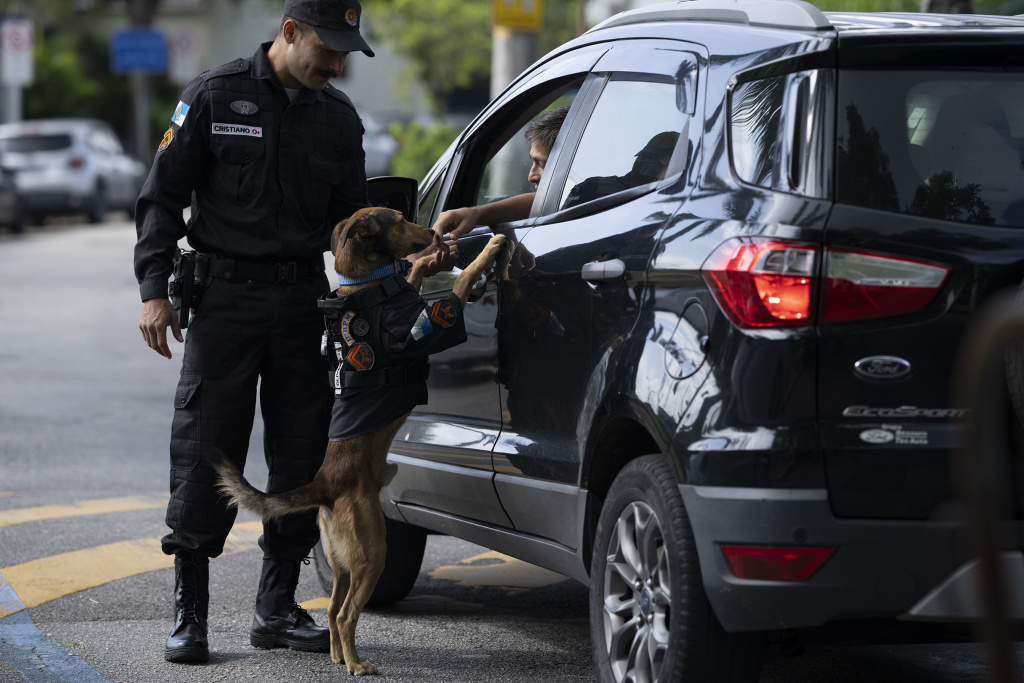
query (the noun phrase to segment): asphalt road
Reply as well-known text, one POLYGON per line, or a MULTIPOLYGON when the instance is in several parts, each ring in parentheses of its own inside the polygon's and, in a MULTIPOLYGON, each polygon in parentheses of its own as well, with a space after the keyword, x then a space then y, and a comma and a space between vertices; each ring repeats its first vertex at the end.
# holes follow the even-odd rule
MULTIPOLYGON (((240 517, 226 554, 211 563, 210 663, 204 666, 167 664, 161 652, 172 622, 173 570, 159 549, 167 491, 167 440, 182 345, 173 343, 174 360, 165 360, 146 347, 137 328, 140 306, 131 265, 134 229, 127 221, 98 226, 50 225, 16 236, 0 233, 0 682, 167 683, 222 681, 349 681, 345 668, 331 664, 328 655, 251 649, 247 639, 261 556, 255 544, 259 524, 240 517)), ((409 598, 391 608, 365 611, 356 634, 361 655, 380 667, 380 681, 566 681, 593 681, 585 586, 456 539, 431 536, 421 575, 409 598)), ((764 665, 761 682, 910 683, 988 680, 982 646, 942 643, 896 644, 884 632, 871 642, 813 644, 796 658, 773 652, 764 665)), ((326 618, 325 597, 310 566, 303 571, 296 597, 322 624, 326 618)), ((245 475, 259 487, 267 478, 261 455, 262 426, 256 422, 245 475)))

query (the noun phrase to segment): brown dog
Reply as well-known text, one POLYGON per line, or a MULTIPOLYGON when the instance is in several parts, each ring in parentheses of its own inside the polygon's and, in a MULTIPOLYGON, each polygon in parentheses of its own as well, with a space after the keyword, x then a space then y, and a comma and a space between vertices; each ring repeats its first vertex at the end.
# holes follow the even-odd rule
MULTIPOLYGON (((393 479, 398 467, 385 461, 395 434, 408 416, 408 410, 399 417, 351 438, 335 439, 336 428, 334 419, 324 461, 311 484, 283 494, 268 495, 252 487, 226 458, 215 464, 221 479, 221 490, 228 496, 230 503, 250 510, 265 519, 320 506, 322 538, 333 569, 334 584, 328 611, 332 660, 339 664, 343 659, 350 673, 357 675, 377 674, 376 667, 357 656, 354 635, 358 619, 384 567, 386 549, 384 516, 379 502, 380 489, 393 479)), ((335 228, 333 239, 336 272, 348 279, 362 279, 380 268, 426 248, 432 241, 433 232, 424 227, 405 221, 398 211, 377 207, 362 209, 335 228)), ((505 237, 495 235, 478 257, 458 275, 452 291, 464 309, 472 288, 486 268, 499 255, 505 237)), ((417 294, 423 276, 434 256, 418 259, 407 279, 417 294)), ((340 286, 337 291, 340 299, 377 285, 372 282, 340 286)), ((347 422, 359 410, 346 409, 339 414, 336 403, 335 417, 347 422)), ((342 361, 336 377, 355 373, 342 361)), ((351 424, 340 433, 352 433, 351 424)), ((425 371, 421 388, 425 397, 425 371)))

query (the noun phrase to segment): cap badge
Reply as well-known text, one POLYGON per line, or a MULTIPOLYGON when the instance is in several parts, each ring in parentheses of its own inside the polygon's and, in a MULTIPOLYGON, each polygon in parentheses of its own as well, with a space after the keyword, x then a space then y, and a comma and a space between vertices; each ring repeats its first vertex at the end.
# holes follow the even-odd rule
POLYGON ((259 111, 259 107, 254 103, 242 100, 230 102, 230 109, 241 115, 251 115, 256 113, 259 111))
POLYGON ((357 26, 358 22, 358 15, 355 9, 349 8, 345 14, 345 19, 348 24, 353 27, 357 26))

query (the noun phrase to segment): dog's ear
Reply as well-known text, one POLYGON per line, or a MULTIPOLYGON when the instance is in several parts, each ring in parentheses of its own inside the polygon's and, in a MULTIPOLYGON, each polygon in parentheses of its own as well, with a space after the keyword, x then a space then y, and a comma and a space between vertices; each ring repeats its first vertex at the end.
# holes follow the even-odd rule
POLYGON ((340 230, 336 228, 332 236, 332 253, 337 255, 344 246, 348 238, 350 230, 353 224, 353 219, 350 218, 342 224, 341 223, 337 226, 340 230))
POLYGON ((332 237, 332 253, 337 255, 349 238, 364 232, 370 232, 375 229, 379 229, 379 222, 373 212, 368 210, 360 210, 345 222, 337 227, 332 237))

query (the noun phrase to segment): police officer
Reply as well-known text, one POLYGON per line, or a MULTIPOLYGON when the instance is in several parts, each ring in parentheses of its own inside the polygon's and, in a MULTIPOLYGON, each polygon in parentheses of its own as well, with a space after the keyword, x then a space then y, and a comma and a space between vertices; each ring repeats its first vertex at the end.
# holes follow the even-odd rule
MULTIPOLYGON (((175 556, 175 622, 165 647, 166 661, 207 662, 208 559, 220 555, 236 514, 222 502, 208 455, 222 452, 243 470, 255 409, 257 384, 265 428, 264 449, 269 468, 268 492, 286 491, 309 482, 323 460, 332 401, 319 346, 324 323, 316 300, 330 289, 322 264, 334 224, 367 204, 361 122, 349 98, 328 83, 342 72, 351 51, 374 55, 360 34, 361 8, 357 0, 286 0, 282 24, 275 40, 260 46, 251 58, 237 60, 201 74, 185 88, 138 201, 135 267, 143 301, 140 328, 147 345, 168 359, 167 327, 182 342, 177 316, 168 298, 168 281, 180 237, 198 252, 196 275, 206 285, 190 326, 174 407, 171 440, 170 500, 165 519, 171 530, 161 541, 164 552, 175 556), (190 219, 183 221, 183 208, 191 205, 190 219)), ((293 600, 301 563, 318 539, 315 511, 264 524, 260 543, 264 556, 250 637, 253 647, 329 651, 329 629, 318 626, 293 600)))

